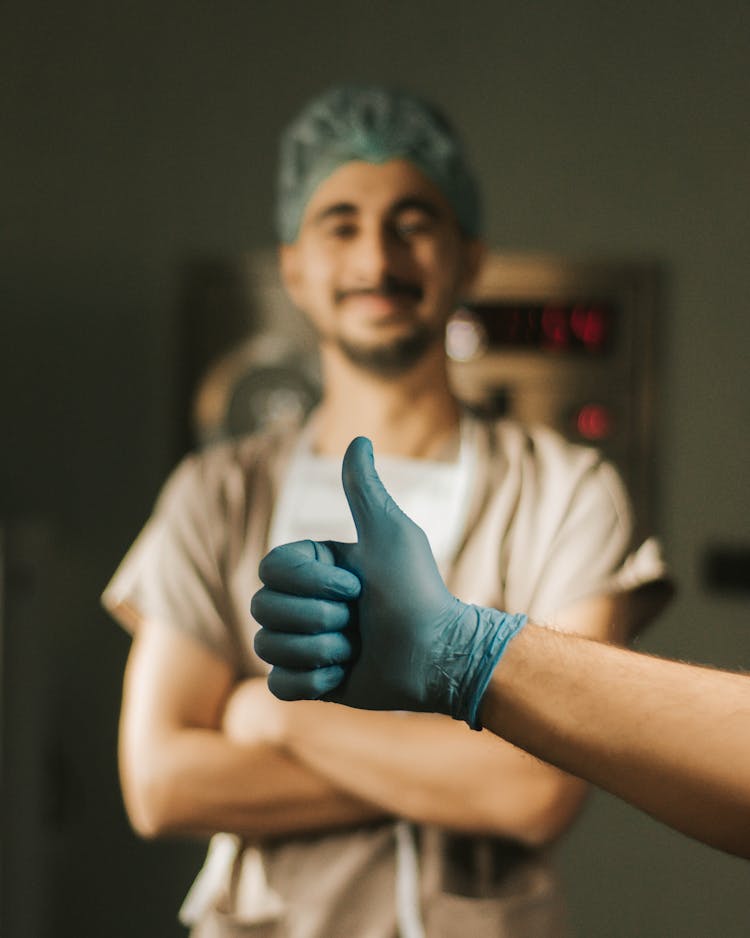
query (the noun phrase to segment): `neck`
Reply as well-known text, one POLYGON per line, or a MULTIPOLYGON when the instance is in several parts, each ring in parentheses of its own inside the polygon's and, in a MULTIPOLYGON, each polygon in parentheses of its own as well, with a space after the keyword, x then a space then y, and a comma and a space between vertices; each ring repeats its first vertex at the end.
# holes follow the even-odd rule
POLYGON ((396 377, 385 377, 374 374, 350 362, 339 350, 325 347, 320 350, 324 381, 324 396, 317 415, 314 445, 319 454, 340 457, 355 436, 363 435, 371 438, 376 454, 399 456, 409 458, 438 458, 448 447, 454 438, 459 424, 459 407, 449 387, 443 344, 438 344, 408 371, 396 377))

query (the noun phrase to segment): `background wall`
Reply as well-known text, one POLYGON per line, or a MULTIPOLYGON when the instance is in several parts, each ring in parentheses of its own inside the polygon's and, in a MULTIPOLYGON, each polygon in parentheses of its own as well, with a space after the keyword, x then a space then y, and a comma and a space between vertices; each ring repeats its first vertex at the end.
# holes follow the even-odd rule
MULTIPOLYGON (((708 593, 699 574, 704 550, 713 543, 749 540, 750 374, 745 333, 750 282, 750 120, 750 16, 745 0, 695 4, 666 0, 568 0, 564 2, 411 0, 284 2, 280 0, 239 0, 57 4, 18 0, 3 4, 0 40, 2 123, 2 199, 0 517, 41 519, 50 539, 33 642, 43 681, 17 676, 34 700, 15 704, 17 724, 41 709, 53 778, 62 778, 65 796, 47 817, 47 887, 16 898, 58 935, 177 935, 173 912, 200 859, 195 845, 141 844, 129 833, 119 801, 114 754, 119 685, 129 642, 98 608, 97 594, 144 519, 174 456, 179 364, 177 298, 181 265, 191 256, 266 246, 271 242, 271 184, 278 131, 306 98, 334 81, 360 78, 402 83, 441 101, 462 127, 486 189, 489 243, 498 248, 660 260, 669 271, 670 293, 663 333, 660 475, 661 528, 682 592, 643 647, 685 658, 741 667, 750 661, 747 599, 708 593)), ((748 934, 749 866, 683 839, 604 795, 597 795, 559 851, 579 935, 729 937, 748 934)))

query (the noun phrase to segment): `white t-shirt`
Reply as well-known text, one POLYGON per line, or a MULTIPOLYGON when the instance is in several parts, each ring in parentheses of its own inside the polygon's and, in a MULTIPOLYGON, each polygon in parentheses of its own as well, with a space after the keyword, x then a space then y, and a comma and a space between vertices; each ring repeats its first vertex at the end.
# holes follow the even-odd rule
MULTIPOLYGON (((401 509, 425 531, 441 572, 445 573, 455 554, 465 527, 473 484, 477 458, 474 423, 467 419, 461 421, 460 440, 457 458, 447 461, 402 458, 386 456, 376 457, 376 468, 384 485, 401 509)), ((299 440, 286 471, 273 513, 269 537, 269 549, 281 544, 306 539, 352 542, 356 540, 356 532, 341 481, 341 459, 316 455, 312 451, 312 427, 308 425, 299 440)))

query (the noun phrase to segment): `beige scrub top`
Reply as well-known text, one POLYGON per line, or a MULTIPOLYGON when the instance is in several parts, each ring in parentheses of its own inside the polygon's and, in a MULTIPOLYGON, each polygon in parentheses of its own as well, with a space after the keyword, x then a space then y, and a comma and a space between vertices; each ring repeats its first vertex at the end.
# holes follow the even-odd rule
MULTIPOLYGON (((633 545, 631 508, 619 476, 596 450, 569 444, 548 427, 525 428, 511 421, 485 422, 469 417, 474 449, 474 484, 454 559, 446 573, 447 587, 463 601, 528 614, 538 622, 551 621, 556 613, 586 597, 605 593, 642 594, 642 587, 659 585, 668 591, 666 570, 656 541, 633 545)), ((229 663, 240 677, 266 674, 267 666, 256 657, 251 643, 258 627, 249 614, 250 599, 259 586, 258 563, 266 551, 273 507, 298 433, 269 433, 219 445, 184 459, 164 487, 152 515, 103 594, 104 606, 131 632, 144 620, 155 620, 185 631, 229 663)), ((234 886, 227 885, 193 934, 259 934, 290 938, 335 938, 354 935, 388 938, 396 935, 396 833, 392 825, 290 839, 257 849, 234 838, 233 860, 226 868, 234 886), (243 900, 242 868, 248 871, 243 900)), ((420 891, 428 936, 461 934, 553 937, 561 933, 559 896, 542 860, 506 842, 482 838, 461 838, 489 854, 498 873, 480 891, 476 884, 454 893, 451 857, 461 851, 446 834, 422 829, 418 834, 420 891), (467 915, 487 923, 487 930, 466 931, 467 915), (449 925, 450 909, 458 909, 455 933, 449 925)), ((645 591, 659 605, 659 590, 645 591)))

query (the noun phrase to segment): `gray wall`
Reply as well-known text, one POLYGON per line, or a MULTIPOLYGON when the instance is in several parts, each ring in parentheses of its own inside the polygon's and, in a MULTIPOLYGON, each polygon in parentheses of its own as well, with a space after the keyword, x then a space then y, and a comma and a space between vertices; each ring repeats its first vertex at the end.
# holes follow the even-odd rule
MULTIPOLYGON (((440 100, 463 129, 486 187, 489 242, 497 248, 659 259, 669 271, 670 287, 663 346, 659 468, 661 528, 682 592, 643 646, 679 657, 736 666, 749 665, 748 601, 706 592, 699 576, 702 554, 709 543, 749 540, 750 372, 744 334, 749 292, 750 13, 744 0, 691 4, 669 0, 447 3, 443 0, 273 2, 266 0, 46 4, 19 0, 3 4, 0 43, 2 120, 0 163, 2 198, 0 515, 43 518, 52 528, 56 559, 45 624, 54 653, 47 694, 71 794, 54 834, 67 852, 46 906, 59 934, 171 934, 173 910, 198 858, 191 845, 140 845, 128 831, 117 794, 114 755, 116 710, 127 641, 97 608, 97 595, 123 549, 136 532, 175 454, 178 366, 176 298, 181 264, 193 254, 236 252, 270 243, 271 182, 277 131, 305 98, 332 82, 349 78, 398 81, 440 100)), ((687 841, 604 795, 596 795, 559 852, 580 935, 742 937, 748 932, 748 865, 687 841)))

